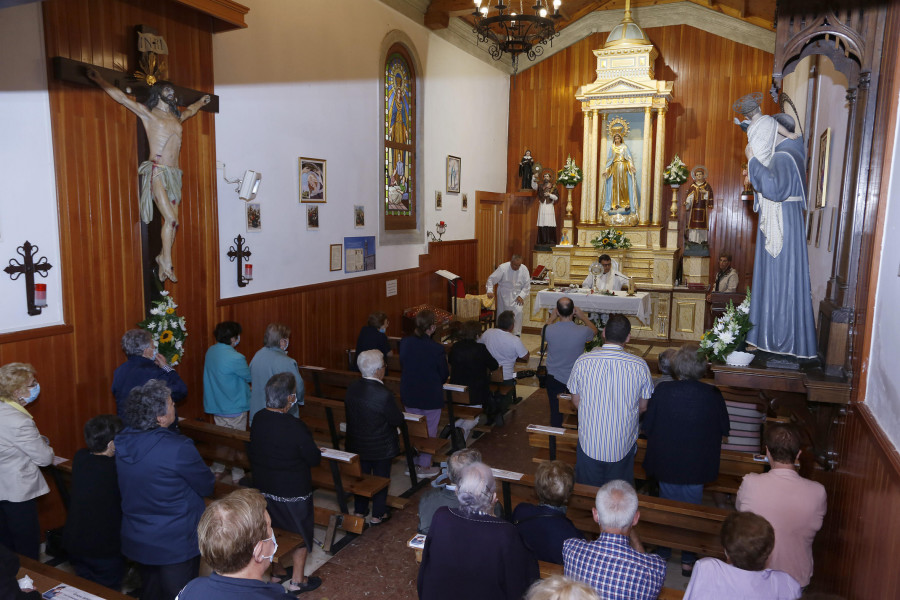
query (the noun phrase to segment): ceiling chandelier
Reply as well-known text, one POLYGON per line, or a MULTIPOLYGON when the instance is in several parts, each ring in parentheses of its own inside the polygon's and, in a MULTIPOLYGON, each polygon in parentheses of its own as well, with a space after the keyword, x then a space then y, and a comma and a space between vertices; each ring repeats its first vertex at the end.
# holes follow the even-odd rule
MULTIPOLYGON (((544 52, 543 46, 559 34, 555 29, 556 21, 560 19, 559 8, 562 0, 552 0, 552 14, 551 10, 551 0, 527 0, 535 4, 530 7, 531 13, 526 14, 522 0, 518 0, 518 12, 500 0, 492 7, 487 6, 490 0, 474 0, 476 8, 473 14, 474 20, 474 29, 479 41, 492 43, 488 51, 495 60, 499 60, 503 53, 510 54, 514 69, 517 69, 517 59, 519 54, 525 54, 531 61, 544 52)), ((508 0, 512 4, 517 0, 508 0)))

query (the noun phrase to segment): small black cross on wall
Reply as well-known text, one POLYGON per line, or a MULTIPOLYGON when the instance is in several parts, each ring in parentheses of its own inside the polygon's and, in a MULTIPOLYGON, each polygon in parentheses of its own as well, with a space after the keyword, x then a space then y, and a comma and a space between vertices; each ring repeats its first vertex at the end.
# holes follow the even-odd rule
POLYGON ((243 261, 251 256, 251 252, 248 247, 243 246, 246 240, 239 234, 234 240, 235 245, 231 246, 227 252, 230 262, 237 260, 237 285, 240 287, 245 287, 251 279, 250 277, 245 277, 243 270, 243 261))
POLYGON ((15 282, 24 272, 25 278, 28 315, 33 316, 41 314, 41 307, 35 306, 35 283, 34 276, 36 272, 46 279, 48 270, 53 267, 43 255, 35 264, 33 259, 39 250, 39 246, 33 245, 28 241, 17 248, 17 253, 24 259, 21 263, 16 259, 9 259, 9 265, 3 269, 15 282))

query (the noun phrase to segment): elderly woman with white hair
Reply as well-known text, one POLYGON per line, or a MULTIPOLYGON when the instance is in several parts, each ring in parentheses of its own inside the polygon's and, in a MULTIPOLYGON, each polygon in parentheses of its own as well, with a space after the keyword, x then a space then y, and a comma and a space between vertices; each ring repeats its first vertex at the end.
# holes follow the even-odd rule
POLYGON ((437 600, 465 598, 469 600, 519 600, 539 574, 538 561, 525 545, 514 525, 492 515, 497 500, 496 485, 491 469, 482 463, 473 463, 462 472, 457 488, 458 508, 441 507, 434 515, 424 549, 418 577, 418 592, 420 600, 437 600))
MULTIPOLYGON (((363 473, 390 478, 392 459, 400 453, 396 427, 402 424, 404 418, 391 391, 383 383, 385 369, 384 356, 380 350, 370 349, 359 354, 356 362, 363 377, 349 385, 345 398, 347 429, 347 449, 360 455, 360 465, 363 473)), ((386 487, 372 497, 373 506, 370 524, 377 526, 389 518, 386 505, 387 491, 386 487)), ((368 497, 355 495, 355 513, 365 515, 368 511, 368 497)))

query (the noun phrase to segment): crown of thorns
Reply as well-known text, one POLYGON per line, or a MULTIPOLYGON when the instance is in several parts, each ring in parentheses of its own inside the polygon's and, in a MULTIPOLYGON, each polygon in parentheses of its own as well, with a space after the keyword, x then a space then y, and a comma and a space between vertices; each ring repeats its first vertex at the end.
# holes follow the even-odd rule
POLYGON ((763 94, 759 92, 754 92, 741 97, 733 105, 733 111, 746 115, 751 113, 756 109, 760 107, 763 96, 763 94))

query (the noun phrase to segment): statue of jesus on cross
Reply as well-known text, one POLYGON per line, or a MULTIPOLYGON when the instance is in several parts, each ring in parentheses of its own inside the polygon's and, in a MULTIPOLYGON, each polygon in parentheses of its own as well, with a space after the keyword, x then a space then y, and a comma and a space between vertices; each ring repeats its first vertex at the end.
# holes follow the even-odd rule
POLYGON ((145 104, 138 103, 107 81, 94 68, 88 68, 85 74, 110 96, 140 118, 148 139, 150 159, 140 164, 138 171, 141 176, 140 201, 140 211, 142 222, 149 223, 152 219, 152 207, 154 202, 162 217, 162 249, 156 258, 159 279, 177 282, 172 266, 172 248, 176 229, 178 225, 178 208, 181 201, 182 171, 178 166, 182 139, 182 123, 196 114, 202 107, 210 102, 210 95, 205 95, 181 112, 178 108, 173 85, 158 80, 150 88, 150 95, 145 104))

